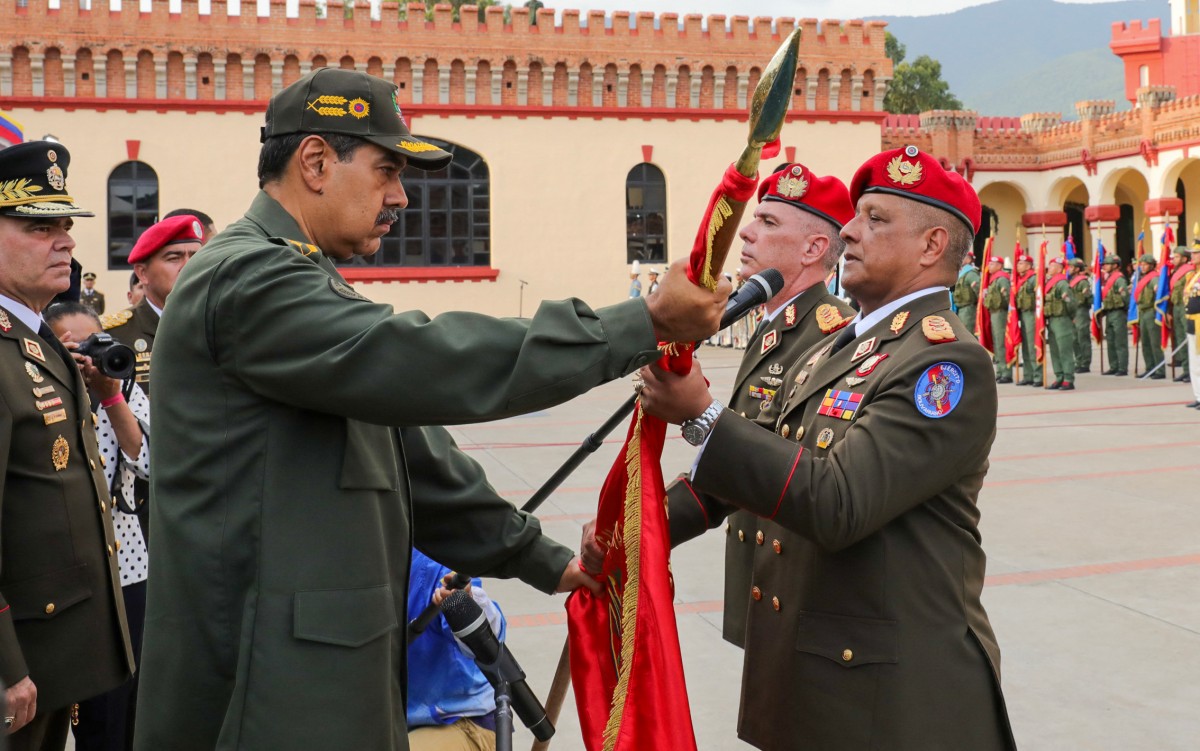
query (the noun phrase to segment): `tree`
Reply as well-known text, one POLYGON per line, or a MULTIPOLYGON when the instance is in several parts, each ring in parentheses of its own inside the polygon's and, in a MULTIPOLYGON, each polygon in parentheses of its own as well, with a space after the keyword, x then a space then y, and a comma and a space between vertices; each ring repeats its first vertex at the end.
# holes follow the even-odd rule
POLYGON ((955 110, 962 109, 962 102, 950 92, 949 84, 943 80, 940 62, 926 55, 921 55, 910 63, 905 63, 906 47, 888 32, 885 37, 885 51, 894 64, 893 78, 884 99, 883 106, 885 111, 897 114, 917 114, 925 111, 943 109, 955 110))
POLYGON ((528 8, 530 13, 531 25, 537 25, 537 11, 546 5, 540 0, 528 0, 524 3, 524 7, 528 8))

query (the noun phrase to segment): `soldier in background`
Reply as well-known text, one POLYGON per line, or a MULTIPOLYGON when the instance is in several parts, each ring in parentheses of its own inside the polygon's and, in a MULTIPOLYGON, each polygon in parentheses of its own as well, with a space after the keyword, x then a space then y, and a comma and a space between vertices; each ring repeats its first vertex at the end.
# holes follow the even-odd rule
POLYGON ((211 237, 217 233, 213 219, 206 213, 192 209, 182 208, 170 211, 162 217, 162 221, 180 216, 190 216, 199 220, 203 229, 203 237, 201 240, 201 245, 207 244, 211 237))
POLYGON ((1151 379, 1165 379, 1166 375, 1163 368, 1157 367, 1163 363, 1163 355, 1160 329, 1155 320, 1158 279, 1156 272, 1157 262, 1151 254, 1143 254, 1138 261, 1141 274, 1137 288, 1134 292, 1138 313, 1139 336, 1146 371, 1151 379))
POLYGON ((1094 295, 1093 285, 1088 273, 1087 265, 1082 259, 1077 257, 1070 262, 1069 273, 1069 282, 1076 306, 1073 316, 1073 323, 1075 331, 1075 374, 1090 372, 1092 357, 1091 326, 1091 312, 1093 308, 1094 295))
POLYGON ((953 290, 953 299, 956 306, 956 312, 971 333, 978 338, 978 333, 975 328, 977 308, 980 292, 981 275, 979 270, 974 264, 974 257, 973 252, 968 252, 959 271, 958 277, 953 290))
MULTIPOLYGON (((1200 343, 1197 336, 1200 332, 1197 327, 1200 322, 1200 271, 1193 269, 1186 278, 1183 299, 1183 310, 1186 316, 1186 338, 1187 344, 1186 351, 1192 368, 1200 368, 1200 343)), ((1191 380, 1191 386, 1194 398, 1192 402, 1186 406, 1200 410, 1200 378, 1191 380)))
POLYGON ((1033 259, 1028 255, 1022 255, 1017 261, 1018 284, 1017 303, 1022 331, 1021 358, 1022 380, 1016 385, 1040 387, 1043 385, 1043 369, 1036 359, 1035 341, 1036 331, 1036 294, 1037 276, 1033 269, 1033 259))
POLYGON ((652 294, 658 289, 659 285, 658 276, 659 278, 659 270, 653 267, 648 271, 649 279, 649 285, 647 295, 652 294))
POLYGON ((83 282, 80 297, 80 303, 92 310, 98 315, 103 314, 105 310, 105 295, 95 288, 95 282, 97 277, 94 272, 86 272, 81 275, 83 282))
POLYGON ((993 343, 993 360, 996 370, 996 380, 998 384, 1012 384, 1012 367, 1007 363, 1005 343, 1011 284, 1010 274, 1003 268, 1003 259, 999 256, 993 256, 989 262, 989 284, 983 294, 982 301, 990 317, 993 343))
POLYGON ((1066 264, 1064 257, 1055 257, 1049 261, 1047 278, 1044 289, 1044 312, 1048 334, 1047 348, 1055 375, 1055 381, 1045 387, 1051 390, 1074 390, 1076 337, 1072 318, 1075 311, 1075 298, 1064 271, 1066 264))
MULTIPOLYGON (((1187 319, 1185 297, 1187 283, 1195 266, 1192 262, 1191 252, 1186 248, 1181 246, 1174 249, 1174 261, 1175 267, 1172 273, 1170 285, 1170 303, 1172 314, 1173 336, 1173 349, 1178 349, 1187 339, 1186 323, 1187 319)), ((1191 383, 1189 357, 1186 348, 1173 355, 1173 364, 1182 367, 1182 373, 1175 378, 1176 382, 1191 383)))
POLYGON ((1120 260, 1114 253, 1104 259, 1102 267, 1103 284, 1101 309, 1102 323, 1108 356, 1109 367, 1101 374, 1123 376, 1128 375, 1128 340, 1127 313, 1129 301, 1129 284, 1120 268, 1120 260))
POLYGON ((135 272, 131 272, 129 284, 129 288, 127 292, 127 300, 129 308, 133 308, 141 303, 145 296, 144 287, 135 272))

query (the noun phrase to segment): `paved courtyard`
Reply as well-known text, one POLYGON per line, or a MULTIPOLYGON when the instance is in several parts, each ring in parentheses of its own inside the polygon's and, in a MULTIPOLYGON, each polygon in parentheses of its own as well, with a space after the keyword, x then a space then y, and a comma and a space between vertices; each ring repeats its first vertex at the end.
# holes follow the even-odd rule
MULTIPOLYGON (((1017 738, 1023 751, 1189 751, 1200 747, 1200 477, 1200 412, 1181 407, 1192 398, 1187 385, 1098 376, 1098 361, 1071 394, 1011 386, 1000 386, 1000 415, 990 471, 980 499, 989 580, 983 596, 1003 652, 1003 684, 1017 738)), ((676 610, 698 747, 706 751, 748 748, 735 737, 742 652, 720 639, 724 533, 716 530, 675 550, 676 610)), ((460 445, 485 466, 497 489, 519 506, 629 393, 628 381, 611 384, 555 409, 505 421, 453 429, 460 445)), ((489 581, 486 586, 510 617, 509 642, 536 693, 545 698, 566 633, 561 596, 549 598, 517 582, 489 581)), ((581 525, 594 511, 599 487, 625 432, 621 428, 538 512, 549 535, 576 546, 581 525)), ((716 394, 728 394, 740 352, 706 348, 701 354, 716 394)), ((582 750, 572 695, 568 696, 551 749, 582 750)), ((689 466, 694 450, 671 430, 663 457, 669 477, 689 466)), ((533 738, 521 727, 514 748, 528 748, 533 738)), ((914 455, 913 462, 937 460, 914 455)))

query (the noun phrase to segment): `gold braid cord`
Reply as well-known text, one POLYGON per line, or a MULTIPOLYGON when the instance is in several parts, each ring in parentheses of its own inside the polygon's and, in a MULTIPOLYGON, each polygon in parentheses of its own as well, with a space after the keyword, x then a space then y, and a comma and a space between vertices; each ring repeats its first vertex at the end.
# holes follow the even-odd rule
POLYGON ((716 291, 717 281, 712 272, 713 250, 713 241, 724 225, 725 220, 732 216, 734 212, 726 197, 722 195, 715 204, 709 222, 706 239, 706 257, 700 283, 711 291, 716 291))
POLYGON ((603 735, 604 751, 613 751, 619 732, 629 685, 636 635, 638 598, 640 579, 640 561, 642 480, 640 454, 640 439, 643 413, 639 402, 637 421, 628 445, 626 456, 627 479, 622 540, 625 551, 627 576, 623 589, 621 609, 621 650, 617 682, 613 695, 610 713, 603 735))

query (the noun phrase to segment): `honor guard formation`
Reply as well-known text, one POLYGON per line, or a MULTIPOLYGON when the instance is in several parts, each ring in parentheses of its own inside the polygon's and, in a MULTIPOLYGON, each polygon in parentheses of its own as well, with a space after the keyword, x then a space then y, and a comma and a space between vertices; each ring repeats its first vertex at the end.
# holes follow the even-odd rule
MULTIPOLYGON (((642 413, 678 425, 699 457, 666 491, 672 546, 721 526, 726 534, 722 637, 745 651, 737 736, 758 749, 1014 749, 997 638, 980 597, 986 574, 977 503, 996 432, 1000 398, 1030 386, 1064 393, 1103 382, 1086 374, 1190 383, 1190 408, 1199 409, 1200 276, 1187 247, 1125 267, 1116 252, 1077 257, 1074 246, 980 250, 984 209, 969 181, 917 146, 883 150, 846 176, 823 174, 792 158, 760 175, 755 208, 739 229, 738 280, 776 268, 785 286, 727 336, 744 351, 730 392, 713 399, 698 362, 686 376, 659 367, 660 344, 712 338, 734 285, 714 269, 712 288, 689 282, 687 259, 644 271, 635 260, 616 304, 546 301, 531 318, 494 318, 465 310, 434 317, 376 302, 334 263, 373 255, 410 202, 401 173, 445 170, 453 155, 408 130, 393 82, 358 71, 319 67, 271 97, 262 127, 257 192, 243 216, 214 234, 206 215, 185 210, 149 225, 131 247, 130 307, 116 310, 72 257, 74 221, 94 216, 67 192, 72 155, 62 143, 36 140, 0 150, 0 610, 0 666, 9 749, 62 751, 72 727, 77 750, 433 749, 449 728, 471 748, 494 748, 503 720, 486 677, 441 622, 424 638, 409 620, 448 596, 454 571, 520 580, 544 593, 603 589, 594 576, 605 545, 586 529, 579 557, 492 488, 481 465, 458 447, 446 427, 536 413, 637 371, 642 413)), ((472 596, 502 641, 505 620, 475 580, 472 596)))

